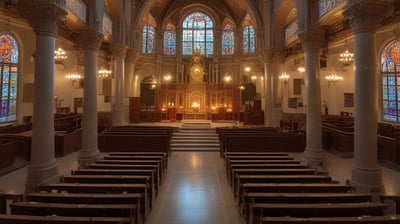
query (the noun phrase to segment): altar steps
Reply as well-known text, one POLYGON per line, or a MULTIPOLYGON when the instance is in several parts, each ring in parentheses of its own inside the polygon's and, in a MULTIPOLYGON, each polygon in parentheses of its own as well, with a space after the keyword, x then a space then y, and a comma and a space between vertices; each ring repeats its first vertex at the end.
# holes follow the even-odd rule
POLYGON ((186 127, 182 126, 184 127, 178 129, 173 133, 171 141, 171 150, 174 151, 219 151, 220 143, 215 128, 199 127, 186 127))

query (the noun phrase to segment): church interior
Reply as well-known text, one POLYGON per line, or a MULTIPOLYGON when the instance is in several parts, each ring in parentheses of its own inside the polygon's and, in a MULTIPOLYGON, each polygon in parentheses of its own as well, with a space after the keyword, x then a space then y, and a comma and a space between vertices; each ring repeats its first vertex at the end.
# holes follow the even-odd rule
POLYGON ((0 0, 0 223, 194 223, 261 223, 400 223, 400 12, 400 0, 161 0, 0 0))

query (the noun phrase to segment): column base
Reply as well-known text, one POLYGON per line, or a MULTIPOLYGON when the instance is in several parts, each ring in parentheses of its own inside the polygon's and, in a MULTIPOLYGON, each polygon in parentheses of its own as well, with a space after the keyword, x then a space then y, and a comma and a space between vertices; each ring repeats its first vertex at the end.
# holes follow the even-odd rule
POLYGON ((304 157, 307 162, 312 168, 319 169, 326 169, 326 163, 325 154, 322 148, 320 149, 316 149, 306 148, 306 150, 304 152, 304 157))
POLYGON ((116 109, 112 111, 112 126, 121 126, 125 125, 124 118, 124 109, 122 108, 118 109, 116 109))
POLYGON ((59 178, 59 177, 56 160, 53 160, 55 161, 47 166, 34 166, 30 165, 29 169, 28 167, 27 181, 25 185, 25 193, 29 193, 33 191, 35 191, 36 186, 43 184, 49 184, 58 182, 59 178))
POLYGON ((83 165, 91 163, 93 163, 97 160, 100 155, 100 151, 96 148, 94 149, 81 149, 78 158, 78 162, 80 166, 83 165))
POLYGON ((371 194, 372 196, 372 200, 375 201, 380 201, 379 196, 381 194, 384 192, 384 187, 382 181, 382 173, 380 168, 372 169, 362 169, 353 165, 352 171, 352 175, 350 184, 356 188, 355 192, 360 193, 364 193, 371 194))

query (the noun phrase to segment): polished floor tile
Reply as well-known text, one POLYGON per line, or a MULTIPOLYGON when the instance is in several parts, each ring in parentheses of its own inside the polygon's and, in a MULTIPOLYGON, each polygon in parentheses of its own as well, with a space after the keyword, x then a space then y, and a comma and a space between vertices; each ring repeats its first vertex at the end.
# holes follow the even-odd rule
MULTIPOLYGON (((162 183, 158 197, 155 199, 153 208, 146 220, 146 224, 223 224, 227 223, 232 224, 241 224, 246 223, 240 215, 234 199, 232 190, 227 180, 223 159, 219 156, 219 152, 172 152, 169 161, 166 176, 162 183)), ((353 158, 340 158, 326 151, 326 163, 329 174, 336 180, 342 183, 351 179, 352 162, 353 158)), ((23 193, 28 167, 26 166, 11 173, 0 177, 0 192, 6 192, 23 193)), ((386 194, 393 194, 400 195, 400 171, 382 167, 382 180, 384 184, 386 194)), ((80 153, 76 152, 60 158, 56 158, 60 175, 67 174, 73 169, 78 168, 77 158, 80 153)), ((291 156, 302 159, 302 153, 291 154, 291 156)))

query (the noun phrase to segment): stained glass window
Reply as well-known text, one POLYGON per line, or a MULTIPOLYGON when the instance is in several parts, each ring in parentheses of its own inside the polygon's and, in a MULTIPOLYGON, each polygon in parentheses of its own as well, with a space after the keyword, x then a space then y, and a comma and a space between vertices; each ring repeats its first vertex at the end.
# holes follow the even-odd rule
POLYGON ((208 55, 213 54, 213 37, 214 39, 213 32, 213 23, 209 16, 205 14, 199 12, 195 12, 187 16, 184 20, 182 26, 182 51, 183 55, 192 55, 195 51, 195 49, 200 49, 200 55, 208 55))
POLYGON ((248 54, 255 53, 255 31, 253 26, 251 24, 250 26, 246 26, 243 31, 243 53, 248 54))
POLYGON ((2 34, 0 37, 0 67, 1 65, 0 76, 1 80, 0 85, 0 102, 0 123, 2 123, 16 120, 17 102, 17 96, 18 56, 18 47, 15 39, 11 35, 7 34, 2 34))
POLYGON ((175 55, 176 53, 176 37, 175 26, 172 24, 168 24, 164 33, 164 54, 167 55, 175 55))
POLYGON ((234 33, 232 24, 229 24, 225 25, 222 35, 222 55, 233 55, 234 53, 234 33))
POLYGON ((399 112, 400 104, 400 68, 399 70, 400 62, 400 42, 394 41, 388 44, 382 54, 381 59, 382 86, 382 97, 383 119, 387 121, 396 122, 400 122, 400 110, 399 112))
POLYGON ((145 25, 143 28, 142 45, 142 52, 145 53, 149 54, 154 53, 155 48, 154 43, 155 45, 155 28, 149 25, 145 25))

